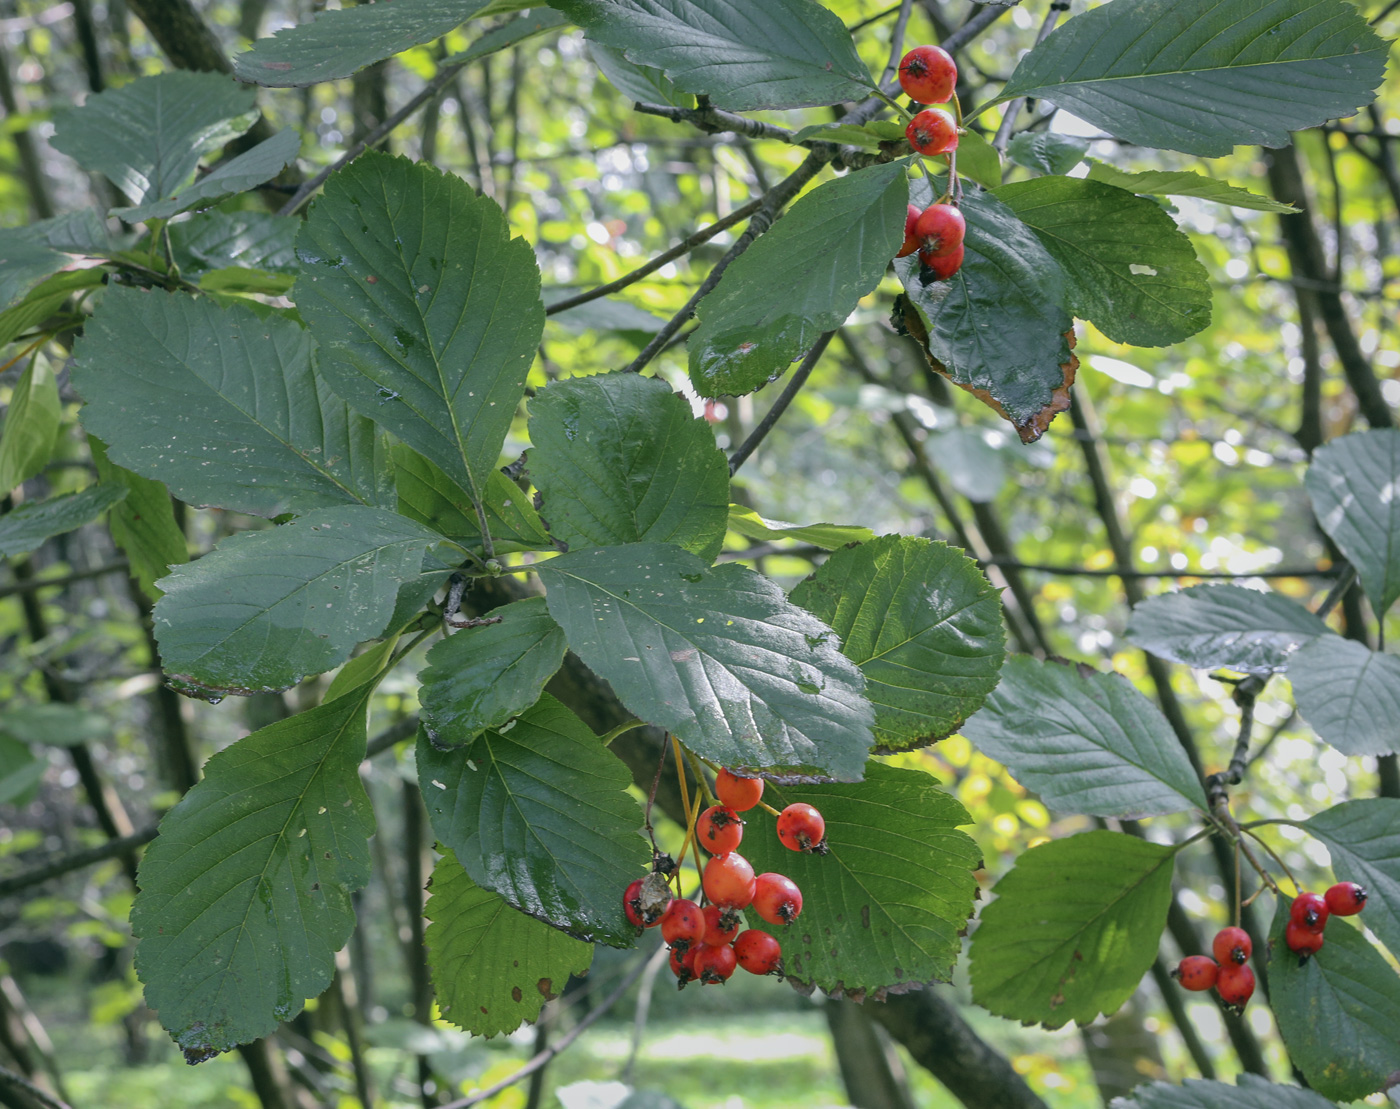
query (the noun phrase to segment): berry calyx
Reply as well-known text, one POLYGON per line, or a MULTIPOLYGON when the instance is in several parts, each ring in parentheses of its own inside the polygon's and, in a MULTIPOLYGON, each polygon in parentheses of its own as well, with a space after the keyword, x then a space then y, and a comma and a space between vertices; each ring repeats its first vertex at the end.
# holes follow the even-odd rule
POLYGON ((917 206, 910 203, 907 207, 907 213, 905 223, 905 237, 904 242, 897 254, 897 258, 905 257, 919 249, 921 244, 914 230, 921 213, 917 206))
POLYGON ((745 812, 756 806, 761 799, 765 783, 762 778, 742 777, 722 768, 718 773, 715 788, 716 795, 721 803, 736 812, 745 812))
POLYGON ((1255 976, 1250 966, 1228 963, 1220 968, 1216 985, 1217 993, 1226 1006, 1240 1013, 1253 994, 1255 986, 1255 976))
POLYGON ((703 811, 697 821, 695 832, 697 840, 706 851, 715 855, 724 854, 737 849, 743 837, 743 822, 732 808, 716 805, 703 811))
POLYGON ((941 155, 956 149, 959 141, 956 122, 951 114, 945 110, 937 108, 927 108, 916 114, 906 127, 906 137, 915 151, 923 155, 941 155))
POLYGON ((1185 989, 1192 991, 1205 991, 1216 985, 1221 969, 1215 960, 1201 954, 1185 957, 1171 973, 1172 977, 1176 978, 1185 989))
POLYGON ((704 908, 705 925, 704 944, 712 946, 723 946, 733 942, 743 922, 741 914, 735 909, 722 909, 716 905, 709 905, 704 908))
POLYGON ((1290 921, 1317 933, 1323 932, 1330 911, 1324 898, 1320 895, 1310 892, 1302 892, 1293 900, 1290 910, 1290 921))
POLYGON ((753 929, 742 932, 735 940, 733 946, 738 965, 750 973, 761 975, 782 973, 781 946, 778 940, 769 934, 753 929))
POLYGON ((732 975, 737 965, 737 958, 734 948, 728 945, 716 947, 707 945, 698 949, 695 958, 694 971, 704 984, 722 984, 732 975))
POLYGON ((669 961, 671 969, 678 979, 678 988, 682 988, 689 982, 699 977, 695 971, 695 962, 700 948, 696 947, 683 951, 672 948, 669 961))
POLYGON ((639 928, 647 928, 658 925, 671 902, 671 894, 664 878, 653 873, 642 879, 638 879, 629 884, 624 892, 624 912, 629 923, 639 928))
POLYGON ((776 925, 788 925, 800 914, 803 902, 802 895, 795 882, 783 875, 771 871, 757 876, 755 893, 752 904, 754 909, 763 920, 776 925))
POLYGON ((1332 915, 1347 916, 1358 914, 1364 907, 1369 895, 1367 889, 1353 882, 1342 882, 1329 887, 1324 896, 1324 902, 1332 915))
POLYGON ((937 257, 928 255, 922 249, 919 253, 919 259, 923 266, 920 277, 926 284, 935 280, 946 280, 955 274, 960 268, 964 259, 964 248, 961 244, 949 254, 937 257))
POLYGON ((927 208, 920 216, 915 227, 915 235, 920 241, 921 257, 938 258, 949 255, 963 245, 966 231, 965 218, 958 208, 950 204, 936 203, 927 208))
POLYGON ((951 99, 957 80, 957 67, 951 56, 939 46, 925 45, 914 48, 905 54, 899 65, 898 78, 903 91, 915 102, 925 104, 942 103, 951 99))
POLYGON ((1247 962, 1252 952, 1252 942, 1249 936, 1241 927, 1228 927, 1221 930, 1213 941, 1212 950, 1216 960, 1222 965, 1231 962, 1241 965, 1247 962))
POLYGON ((816 808, 804 803, 794 803, 784 809, 777 819, 777 834, 781 842, 791 850, 822 854, 827 853, 824 819, 816 808))
POLYGON ((736 852, 712 857, 706 866, 702 881, 705 896, 712 902, 722 908, 744 909, 753 901, 756 885, 754 872, 750 863, 736 852))
POLYGON ((684 953, 694 946, 698 946, 704 938, 706 925, 704 913, 700 906, 688 899, 674 899, 660 921, 662 937, 673 949, 684 953))
POLYGON ((1285 930, 1285 942, 1289 949, 1299 956, 1299 965, 1302 965, 1324 945, 1325 937, 1321 931, 1315 931, 1303 925, 1290 921, 1285 930))

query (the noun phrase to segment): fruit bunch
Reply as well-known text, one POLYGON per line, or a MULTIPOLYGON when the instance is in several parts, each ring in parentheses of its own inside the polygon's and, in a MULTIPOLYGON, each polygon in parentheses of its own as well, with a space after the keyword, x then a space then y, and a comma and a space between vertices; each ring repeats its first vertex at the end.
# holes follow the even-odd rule
POLYGON ((1204 991, 1214 987, 1224 1004, 1238 1013, 1242 1010, 1254 992, 1255 978, 1253 971, 1247 964, 1252 952, 1252 942, 1248 934, 1240 927, 1226 927, 1217 934, 1212 944, 1213 957, 1201 955, 1187 956, 1171 973, 1186 990, 1204 991))
POLYGON ((951 203, 938 202, 921 211, 913 204, 907 206, 904 242, 896 257, 904 257, 916 252, 925 270, 931 272, 933 279, 942 280, 952 276, 960 267, 964 258, 965 219, 959 209, 951 203))
MULTIPOLYGON (((681 987, 694 979, 706 984, 723 984, 739 966, 753 974, 782 974, 781 944, 775 937, 755 929, 743 929, 743 910, 750 909, 770 924, 788 926, 800 915, 804 898, 794 881, 776 872, 758 874, 737 849, 742 840, 744 823, 738 814, 759 805, 764 787, 763 779, 743 777, 721 768, 714 786, 718 803, 705 809, 695 821, 694 840, 711 855, 702 875, 703 904, 671 895, 665 867, 631 883, 624 893, 624 910, 629 922, 640 929, 659 926, 670 951, 670 965, 681 987)), ((827 851, 823 817, 813 806, 797 803, 778 813, 777 832, 780 841, 791 850, 823 854, 827 851)))
MULTIPOLYGON (((905 257, 917 251, 925 281, 947 279, 957 272, 963 262, 965 223, 959 209, 945 198, 921 211, 914 205, 908 206, 904 243, 897 257, 905 257)), ((937 46, 927 45, 914 48, 904 55, 898 70, 901 87, 912 100, 921 104, 940 104, 953 99, 957 76, 956 64, 948 53, 937 46)), ((957 117, 943 108, 925 108, 910 118, 905 133, 911 147, 921 155, 951 155, 958 146, 959 127, 957 117)), ((956 178, 950 160, 950 191, 956 178)))
POLYGON ((1290 920, 1285 930, 1285 942, 1291 951, 1298 954, 1300 966, 1323 946, 1325 925, 1331 915, 1346 916, 1358 914, 1364 907, 1369 894, 1365 888, 1353 882, 1343 882, 1332 885, 1322 896, 1311 892, 1300 892, 1290 906, 1290 920))

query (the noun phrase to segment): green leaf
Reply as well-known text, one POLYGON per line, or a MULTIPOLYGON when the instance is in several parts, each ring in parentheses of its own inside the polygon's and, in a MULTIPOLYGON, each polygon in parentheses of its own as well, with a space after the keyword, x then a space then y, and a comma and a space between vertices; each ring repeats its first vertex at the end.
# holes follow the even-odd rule
POLYGON ((176 522, 169 492, 163 483, 144 478, 111 462, 101 442, 89 435, 88 443, 100 480, 126 487, 129 495, 114 506, 107 522, 112 538, 128 559, 130 576, 153 603, 163 595, 154 583, 167 575, 171 567, 189 561, 188 545, 183 531, 176 522))
POLYGON ((38 784, 42 779, 48 766, 47 760, 36 758, 27 745, 0 733, 0 805, 25 805, 36 796, 38 784))
POLYGON ((1002 183, 1002 169, 1000 153, 981 135, 974 130, 968 130, 961 136, 957 150, 957 168, 961 176, 969 178, 988 189, 998 188, 1002 183))
POLYGON ((759 808, 744 814, 748 824, 741 850, 759 872, 774 871, 790 876, 803 892, 803 913, 791 927, 773 927, 749 912, 749 922, 781 940, 786 972, 796 984, 860 998, 866 991, 878 997, 949 978, 977 889, 972 872, 981 865, 981 849, 958 826, 972 821, 965 809, 926 773, 871 762, 864 783, 817 786, 767 786, 764 799, 778 808, 801 801, 818 807, 824 816, 830 853, 824 856, 791 852, 777 841, 774 818, 759 808))
POLYGON ((1083 160, 1089 146, 1089 139, 1048 132, 1023 132, 1012 139, 1007 148, 1007 156, 1017 164, 1044 174, 1065 175, 1083 160))
POLYGON ((233 267, 252 269, 278 274, 293 274, 297 272, 294 244, 295 233, 302 223, 301 218, 249 211, 229 212, 213 211, 199 214, 170 226, 169 234, 175 259, 186 276, 233 267))
POLYGON ((548 613, 544 597, 531 597, 492 610, 488 618, 498 622, 460 630, 435 645, 427 655, 427 667, 420 674, 420 698, 425 731, 438 746, 460 746, 487 728, 498 728, 536 703, 544 687, 562 663, 567 646, 563 631, 548 613))
POLYGON ((624 764, 609 752, 579 718, 546 694, 506 730, 481 732, 470 744, 450 751, 438 750, 421 731, 416 751, 420 782, 434 832, 476 884, 496 892, 517 909, 582 939, 626 948, 634 945, 636 930, 625 921, 620 891, 649 864, 650 850, 641 835, 640 809, 626 791, 632 779, 624 764))
MULTIPOLYGON (((553 323, 574 334, 580 334, 590 331, 612 332, 644 344, 647 337, 658 332, 667 321, 620 297, 603 297, 579 305, 550 317, 553 323)), ((567 286, 551 286, 542 290, 544 302, 547 306, 578 293, 580 289, 567 286)))
POLYGON ((961 731, 982 753, 1004 764, 1021 784, 1038 792, 1047 806, 1059 812, 1124 818, 1208 808, 1202 785, 1161 711, 1118 673, 1084 673, 1074 666, 1016 655, 1004 665, 1000 686, 961 731))
POLYGON ((22 483, 38 474, 49 461, 57 441, 62 413, 62 408, 55 378, 47 357, 33 357, 12 390, 0 437, 0 496, 6 495, 22 483))
POLYGON ((253 89, 242 87, 225 75, 178 70, 154 76, 142 77, 123 86, 88 97, 83 106, 57 113, 51 144, 87 170, 102 173, 137 205, 169 198, 192 178, 198 162, 248 130, 258 117, 253 89))
POLYGON ((1224 667, 1239 671, 1269 673, 1290 669, 1294 653, 1320 636, 1331 634, 1324 622, 1301 605, 1278 593, 1260 591, 1233 585, 1200 585, 1146 599, 1134 607, 1125 635, 1130 642, 1158 656, 1199 669, 1224 667))
POLYGON ((334 954, 350 936, 356 920, 350 894, 366 884, 370 871, 368 839, 374 830, 374 816, 357 772, 366 750, 366 690, 269 725, 214 755, 205 766, 204 777, 161 822, 160 833, 143 857, 131 920, 137 939, 136 970, 146 987, 146 999, 192 1063, 270 1033, 328 986, 334 972, 334 954))
POLYGON ((1138 194, 1188 196, 1246 209, 1282 213, 1292 213, 1298 211, 1293 206, 1279 202, 1267 196, 1221 182, 1194 171, 1146 171, 1131 173, 1090 158, 1088 179, 1115 186, 1138 194))
POLYGON ((953 426, 941 431, 929 431, 925 440, 925 453, 945 476, 955 492, 977 503, 986 504, 993 502, 1006 483, 1006 469, 1002 447, 992 445, 981 428, 953 426))
POLYGON ((688 343, 691 382, 703 397, 748 394, 780 374, 823 333, 842 324, 862 297, 875 288, 903 240, 909 187, 903 162, 871 167, 822 184, 796 202, 790 211, 731 265, 717 287, 699 306, 700 325, 688 343))
POLYGON ((589 43, 589 52, 605 78, 624 96, 635 102, 656 103, 694 109, 696 103, 694 95, 679 89, 659 68, 631 63, 621 49, 613 49, 595 41, 589 43))
POLYGON ((269 87, 301 87, 348 77, 364 67, 443 36, 479 12, 488 0, 383 0, 319 13, 313 20, 255 41, 251 49, 233 57, 234 75, 241 80, 269 87))
POLYGON ((717 107, 738 111, 828 105, 865 98, 875 85, 838 16, 811 0, 764 0, 763 4, 735 5, 724 0, 551 0, 551 4, 584 29, 589 40, 624 52, 630 62, 659 69, 682 91, 708 95, 717 107))
POLYGON ((71 263, 70 254, 84 255, 109 250, 111 245, 103 218, 91 209, 82 209, 20 227, 0 229, 0 309, 22 300, 47 278, 71 263))
POLYGON ((27 502, 0 517, 0 557, 15 557, 33 552, 50 537, 72 531, 92 521, 127 495, 127 490, 118 484, 100 483, 78 492, 61 495, 42 502, 27 502))
POLYGON ((1394 495, 1400 479, 1400 429, 1377 429, 1336 438, 1315 452, 1304 481, 1319 523, 1355 567, 1376 615, 1382 618, 1400 594, 1400 498, 1394 495))
POLYGON ((629 373, 612 373, 560 381, 547 386, 529 403, 531 447, 527 457, 528 473, 542 496, 541 508, 551 533, 572 548, 610 546, 641 541, 674 543, 712 562, 724 543, 728 513, 729 470, 725 455, 716 447, 714 433, 706 422, 693 416, 689 402, 662 380, 629 373))
POLYGON ((726 766, 824 774, 839 780, 860 780, 872 738, 872 709, 863 694, 865 682, 857 667, 841 654, 832 629, 792 603, 766 578, 733 562, 712 569, 691 553, 666 544, 638 544, 571 553, 539 564, 539 575, 546 587, 550 613, 564 629, 571 649, 613 688, 620 700, 639 717, 673 732, 695 753, 726 766))
POLYGON ((561 993, 570 975, 584 974, 593 958, 593 946, 519 913, 497 894, 475 885, 449 851, 435 865, 425 914, 430 922, 425 937, 432 979, 443 1018, 473 1034, 487 1037, 514 1031, 523 1022, 536 1020, 544 1003, 561 993))
POLYGON ((1317 1092, 1340 1101, 1354 1101, 1384 1088, 1393 1073, 1400 1069, 1400 978, 1382 955, 1352 924, 1338 918, 1329 922, 1323 947, 1303 964, 1285 947, 1284 934, 1290 911, 1290 900, 1280 897, 1270 931, 1270 1004, 1290 1059, 1317 1092))
POLYGON ((1400 800, 1388 798, 1371 798, 1345 802, 1316 814, 1303 824, 1304 829, 1327 847, 1337 879, 1362 884, 1369 892, 1364 919, 1366 925, 1393 952, 1400 952, 1400 800))
POLYGON ((181 500, 200 506, 211 505, 269 517, 339 504, 378 502, 389 473, 384 446, 370 422, 352 413, 314 372, 312 336, 294 323, 274 316, 264 319, 242 306, 222 308, 205 298, 115 287, 108 289, 77 345, 74 383, 87 402, 81 414, 85 428, 107 443, 112 460, 146 477, 164 481, 181 500))
POLYGON ((832 550, 850 543, 866 542, 874 538, 874 532, 865 527, 824 523, 801 525, 765 518, 749 507, 730 503, 727 528, 747 538, 755 540, 774 540, 789 539, 809 544, 827 550, 832 550))
POLYGON ((111 737, 112 728, 110 720, 101 714, 75 705, 60 703, 8 706, 0 730, 31 746, 40 744, 63 747, 70 747, 85 743, 105 741, 111 737))
POLYGON ((1186 1079, 1183 1086, 1173 1086, 1161 1081, 1135 1087, 1130 1098, 1117 1098, 1112 1103, 1112 1109, 1336 1109, 1335 1104, 1312 1091, 1295 1086, 1274 1084, 1256 1075, 1242 1073, 1237 1076, 1238 1086, 1212 1080, 1186 1079))
POLYGON ((395 632, 350 660, 338 671, 328 687, 324 696, 324 701, 329 702, 347 694, 379 678, 390 661, 400 638, 399 632, 395 632))
POLYGON ((1237 145, 1286 146, 1292 132, 1351 115, 1371 101, 1384 73, 1386 48, 1353 6, 1340 0, 1179 0, 1166 6, 1158 0, 1119 0, 1070 19, 1022 59, 1001 93, 1001 101, 1022 97, 1043 98, 1125 141, 1209 157, 1225 156, 1237 145))
MULTIPOLYGON (((401 443, 393 447, 399 513, 430 527, 465 547, 478 547, 481 543, 480 525, 466 492, 429 461, 401 443)), ((501 472, 493 472, 486 478, 485 507, 488 527, 497 553, 531 550, 553 550, 554 546, 527 494, 501 472)))
POLYGON ((995 887, 996 899, 984 909, 970 946, 973 1000, 999 1015, 1056 1029, 1073 1020, 1084 1026, 1101 1014, 1111 1015, 1128 999, 1154 960, 1170 902, 1174 849, 1117 832, 1096 831, 1049 842, 1026 851, 995 887))
POLYGON ((525 14, 483 34, 464 51, 449 56, 437 64, 440 73, 445 67, 466 63, 501 51, 551 29, 567 25, 567 20, 559 13, 537 5, 540 0, 503 4, 496 0, 476 13, 475 18, 533 8, 525 14))
POLYGON ((962 550, 924 539, 891 535, 835 551, 817 571, 793 590, 790 599, 825 622, 841 637, 841 652, 858 665, 866 678, 866 696, 874 707, 876 749, 884 754, 928 745, 956 731, 996 685, 1004 653, 1004 633, 999 594, 962 550))
POLYGON ((1103 183, 1066 177, 1047 176, 1003 186, 995 192, 1036 234, 1067 275, 1068 305, 1075 315, 1090 321, 1112 341, 1140 346, 1164 346, 1178 342, 1203 329, 1211 319, 1211 294, 1206 271, 1197 258, 1190 240, 1156 202, 1103 183))
POLYGON ((94 288, 102 284, 108 271, 100 266, 58 273, 41 282, 29 291, 21 301, 0 313, 0 347, 7 345, 24 332, 40 326, 61 309, 73 293, 79 290, 94 288))
POLYGON ((1303 647, 1291 661, 1289 673, 1298 710, 1319 737, 1348 756, 1389 754, 1400 751, 1400 734, 1395 726, 1400 717, 1400 657, 1372 651, 1362 643, 1331 634, 1319 637, 1303 647))
MULTIPOLYGON (((957 383, 985 391, 1002 406, 1017 428, 1028 424, 1053 402, 1055 389, 1063 387, 1069 348, 1065 334, 1072 326, 1063 271, 1032 230, 993 194, 968 186, 960 208, 966 218, 965 261, 953 278, 922 285, 917 256, 895 260, 894 267, 909 297, 928 327, 929 349, 957 383)), ((912 182, 910 202, 924 208, 936 199, 926 179, 912 182)))
POLYGON ((295 288, 295 302, 319 343, 322 374, 351 405, 431 460, 479 502, 496 466, 544 326, 538 267, 529 243, 511 236, 501 209, 459 178, 404 159, 369 151, 330 179, 296 239, 302 271, 295 288))
POLYGON ((886 140, 877 128, 869 125, 861 125, 843 124, 838 121, 814 124, 803 127, 794 134, 792 141, 796 143, 811 141, 831 142, 843 145, 853 145, 871 152, 879 152, 881 142, 886 140))
POLYGON ((219 166, 168 198, 149 197, 145 203, 131 207, 113 209, 112 214, 130 223, 167 218, 197 206, 208 206, 221 199, 251 189, 272 179, 297 157, 301 141, 296 129, 288 128, 219 166))
POLYGON ((424 555, 440 537, 422 526, 385 510, 360 505, 316 510, 277 528, 235 535, 195 563, 180 567, 159 584, 166 594, 155 606, 154 623, 168 680, 180 690, 196 694, 275 692, 346 662, 357 644, 379 636, 390 622, 400 587, 423 579, 424 555))
POLYGON ((0 232, 0 306, 9 306, 19 301, 44 279, 62 268, 70 260, 63 255, 41 244, 29 241, 9 229, 0 232))

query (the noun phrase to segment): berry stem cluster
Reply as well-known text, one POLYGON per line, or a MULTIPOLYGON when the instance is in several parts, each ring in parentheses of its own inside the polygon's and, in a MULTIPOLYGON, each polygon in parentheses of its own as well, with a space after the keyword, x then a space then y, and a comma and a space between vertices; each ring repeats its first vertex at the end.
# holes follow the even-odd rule
POLYGON ((905 134, 913 150, 921 156, 948 156, 947 188, 941 198, 923 211, 910 204, 906 215, 904 243, 896 257, 918 253, 921 280, 926 284, 950 278, 961 267, 964 257, 965 221, 957 205, 962 196, 956 168, 956 152, 962 127, 962 112, 954 90, 957 78, 957 67, 950 55, 938 46, 926 45, 912 49, 902 58, 898 69, 900 85, 913 102, 928 105, 952 102, 953 112, 937 107, 925 107, 911 117, 900 109, 907 122, 905 134))

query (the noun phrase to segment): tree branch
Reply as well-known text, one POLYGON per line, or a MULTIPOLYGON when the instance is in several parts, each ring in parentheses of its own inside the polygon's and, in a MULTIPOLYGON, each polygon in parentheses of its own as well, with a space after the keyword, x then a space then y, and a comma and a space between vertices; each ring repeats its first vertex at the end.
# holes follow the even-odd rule
POLYGON ((812 347, 782 393, 745 441, 729 458, 729 472, 732 477, 773 428, 797 394, 805 384, 836 332, 828 331, 821 335, 812 347))

